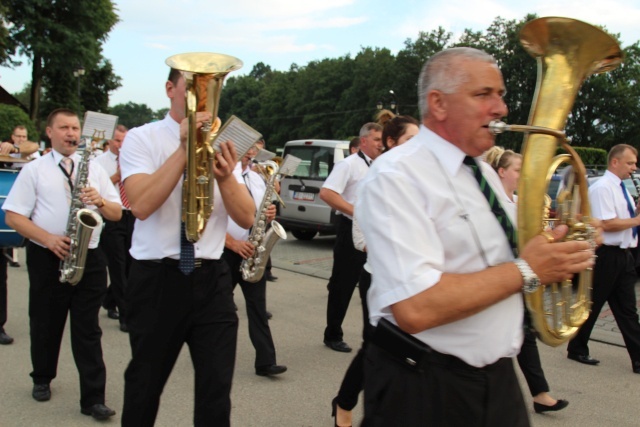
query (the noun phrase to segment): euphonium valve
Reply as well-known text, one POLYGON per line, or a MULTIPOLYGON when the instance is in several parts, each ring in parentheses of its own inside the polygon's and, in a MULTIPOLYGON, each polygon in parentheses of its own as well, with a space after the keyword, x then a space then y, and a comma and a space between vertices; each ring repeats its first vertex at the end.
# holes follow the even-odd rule
MULTIPOLYGON (((591 75, 612 70, 620 64, 623 54, 616 40, 601 30, 586 23, 569 18, 547 17, 528 22, 521 30, 520 41, 527 52, 538 60, 538 78, 528 125, 509 125, 499 122, 492 123, 488 128, 495 134, 510 131, 524 132, 525 136, 522 150, 523 160, 518 191, 518 241, 520 249, 532 238, 543 232, 543 224, 548 220, 545 216, 545 198, 551 175, 561 163, 571 164, 571 172, 557 201, 559 207, 558 222, 569 227, 566 240, 589 240, 594 244, 595 232, 589 224, 591 217, 585 166, 570 144, 563 131, 580 87, 584 80, 591 75), (555 156, 558 144, 567 151, 567 155, 555 156)), ((525 300, 538 336, 548 345, 557 346, 572 338, 587 318, 590 310, 591 270, 584 270, 576 280, 542 286, 535 293, 525 294, 525 300)))
POLYGON ((214 180, 212 166, 215 154, 211 144, 219 129, 220 122, 217 116, 220 96, 224 79, 228 73, 242 67, 242 61, 229 55, 199 52, 201 53, 185 53, 172 56, 165 61, 171 68, 181 71, 186 83, 185 96, 185 104, 186 116, 189 121, 189 129, 187 145, 187 163, 183 187, 183 219, 185 226, 187 239, 191 242, 196 242, 203 231, 213 209, 213 200, 214 180), (199 112, 211 112, 213 122, 205 124, 198 132, 195 115, 199 112))

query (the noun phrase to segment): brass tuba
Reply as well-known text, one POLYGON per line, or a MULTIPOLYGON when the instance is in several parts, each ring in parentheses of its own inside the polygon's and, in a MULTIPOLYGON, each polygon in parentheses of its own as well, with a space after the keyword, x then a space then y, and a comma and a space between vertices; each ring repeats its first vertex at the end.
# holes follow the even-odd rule
POLYGON ((181 71, 186 83, 185 98, 186 117, 189 121, 186 170, 183 186, 183 209, 182 216, 185 223, 186 237, 191 242, 196 242, 200 237, 213 209, 213 201, 214 179, 212 169, 215 153, 211 144, 219 129, 220 122, 217 118, 219 102, 223 81, 227 74, 242 67, 242 61, 232 56, 214 53, 185 53, 169 57, 165 62, 169 67, 181 71), (212 112, 212 123, 207 124, 198 131, 196 124, 196 112, 212 112))
MULTIPOLYGON (((525 132, 522 154, 523 160, 518 192, 518 237, 520 250, 531 239, 543 231, 546 192, 552 175, 560 164, 567 163, 573 167, 567 184, 558 198, 559 209, 558 222, 570 227, 566 240, 590 240, 593 245, 594 229, 588 224, 591 217, 585 168, 580 158, 569 144, 563 130, 580 87, 587 76, 613 70, 621 63, 622 53, 617 41, 603 31, 591 25, 574 19, 555 17, 548 17, 531 20, 520 31, 520 41, 526 51, 537 59, 538 67, 537 85, 527 126, 505 124, 501 122, 493 122, 489 128, 496 134, 506 130, 525 132), (559 143, 569 154, 554 157, 559 143)), ((567 281, 540 287, 535 293, 525 294, 525 300, 538 336, 545 344, 557 346, 572 338, 588 317, 591 305, 591 270, 586 270, 577 277, 577 283, 567 281)))

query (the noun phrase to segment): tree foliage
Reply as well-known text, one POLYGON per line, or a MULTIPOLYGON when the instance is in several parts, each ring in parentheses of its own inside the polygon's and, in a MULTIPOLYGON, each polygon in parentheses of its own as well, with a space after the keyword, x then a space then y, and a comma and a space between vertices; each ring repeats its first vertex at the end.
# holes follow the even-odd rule
MULTIPOLYGON (((357 134, 362 124, 372 120, 379 100, 389 107, 389 91, 393 90, 396 96, 400 113, 418 117, 417 82, 423 63, 435 53, 445 48, 457 46, 470 46, 485 50, 496 58, 504 77, 507 93, 505 100, 510 111, 505 121, 514 124, 527 124, 537 81, 537 62, 521 46, 519 36, 520 29, 537 15, 529 14, 520 20, 507 20, 497 17, 485 31, 466 30, 457 40, 442 28, 427 32, 420 32, 415 40, 406 39, 404 47, 394 55, 387 49, 363 47, 356 55, 313 61, 304 66, 293 64, 287 72, 274 71, 267 65, 259 62, 247 76, 229 76, 221 95, 220 112, 223 120, 234 113, 263 133, 271 148, 282 146, 287 140, 311 138, 344 139, 357 134)), ((636 118, 640 113, 640 41, 624 49, 625 62, 613 72, 590 77, 582 86, 567 120, 566 130, 573 140, 573 146, 580 145, 608 150, 614 144, 624 142, 637 145, 640 135, 640 123, 636 118)), ((519 150, 523 138, 521 134, 507 133, 499 137, 498 144, 519 150)))
POLYGON ((138 104, 131 102, 115 105, 110 109, 109 113, 118 116, 118 123, 123 125, 130 129, 134 127, 137 127, 155 120, 163 118, 165 116, 158 117, 158 115, 154 113, 152 109, 145 104, 138 104))
POLYGON ((8 141, 15 127, 19 125, 22 125, 26 127, 28 132, 29 140, 39 142, 39 137, 38 133, 33 123, 22 109, 18 107, 4 104, 0 104, 0 141, 8 141))
MULTIPOLYGON (((28 57, 32 65, 31 78, 31 93, 30 97, 31 119, 35 119, 39 116, 41 88, 46 88, 48 105, 71 107, 68 99, 73 99, 79 108, 74 70, 80 66, 84 67, 86 74, 80 81, 88 95, 96 95, 100 89, 112 90, 119 85, 119 78, 114 75, 110 63, 103 58, 101 46, 118 19, 113 2, 108 0, 4 0, 4 18, 7 23, 8 37, 16 47, 15 52, 28 57)), ((103 99, 96 97, 87 101, 86 105, 94 102, 99 106, 107 107, 103 99)), ((109 96, 106 91, 103 96, 109 96)))

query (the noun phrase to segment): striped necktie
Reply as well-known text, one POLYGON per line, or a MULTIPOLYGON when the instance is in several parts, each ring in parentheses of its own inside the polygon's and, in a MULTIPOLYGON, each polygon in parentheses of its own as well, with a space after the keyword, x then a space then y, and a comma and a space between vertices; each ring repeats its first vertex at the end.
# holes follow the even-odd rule
MULTIPOLYGON (((129 210, 131 209, 130 204, 126 195, 126 194, 122 180, 120 178, 119 183, 119 191, 122 204, 125 209, 129 210)), ((120 170, 119 157, 117 155, 116 159, 118 170, 120 170)))
MULTIPOLYGON (((625 185, 623 181, 621 181, 620 184, 622 191, 627 203, 627 207, 630 215, 630 218, 634 218, 636 215, 635 210, 632 203, 627 191, 625 185)), ((632 229, 633 237, 636 238, 638 233, 638 227, 633 227, 632 229)))
MULTIPOLYGON (((188 275, 192 273, 195 268, 195 252, 193 243, 189 242, 186 236, 186 225, 184 221, 181 221, 180 242, 180 256, 178 268, 183 274, 188 275)), ((186 177, 186 169, 184 174, 186 177)))
POLYGON ((518 250, 517 247, 517 233, 497 197, 483 175, 479 167, 474 158, 466 156, 464 160, 464 164, 470 167, 473 172, 474 176, 479 183, 480 189, 487 200, 494 215, 503 229, 515 257, 517 257, 518 250))

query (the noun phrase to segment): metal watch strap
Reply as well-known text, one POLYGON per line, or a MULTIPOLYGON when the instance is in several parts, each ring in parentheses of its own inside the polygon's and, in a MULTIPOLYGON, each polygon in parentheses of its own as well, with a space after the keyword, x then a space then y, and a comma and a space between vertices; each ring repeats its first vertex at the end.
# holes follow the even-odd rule
POLYGON ((514 263, 519 270, 523 278, 523 284, 522 288, 524 293, 531 293, 536 291, 540 285, 540 281, 538 277, 526 261, 521 258, 514 259, 514 263))

